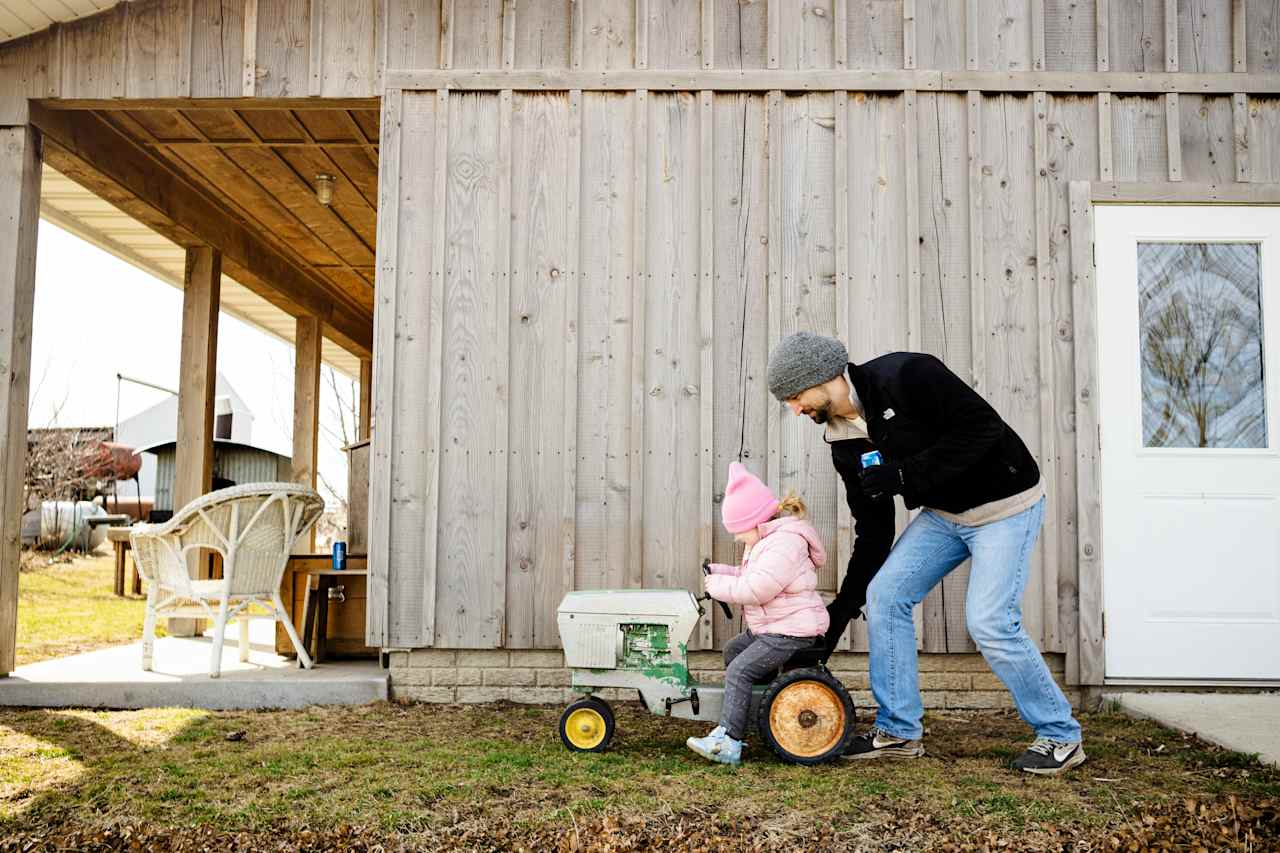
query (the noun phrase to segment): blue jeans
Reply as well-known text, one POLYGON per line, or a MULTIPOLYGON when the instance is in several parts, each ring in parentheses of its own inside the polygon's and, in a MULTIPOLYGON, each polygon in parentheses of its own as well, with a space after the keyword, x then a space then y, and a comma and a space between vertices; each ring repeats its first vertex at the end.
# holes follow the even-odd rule
POLYGON ((1039 737, 1072 742, 1081 740, 1081 730, 1062 691, 1054 681, 1040 653, 1021 623, 1021 604, 1031 556, 1042 523, 1044 498, 1036 505, 1010 518, 976 527, 955 524, 926 509, 908 527, 869 586, 867 600, 870 684, 878 709, 876 725, 891 736, 910 739, 921 738, 923 709, 919 688, 918 665, 912 608, 965 558, 972 557, 966 602, 966 629, 991 668, 1010 691, 1017 710, 1039 737))

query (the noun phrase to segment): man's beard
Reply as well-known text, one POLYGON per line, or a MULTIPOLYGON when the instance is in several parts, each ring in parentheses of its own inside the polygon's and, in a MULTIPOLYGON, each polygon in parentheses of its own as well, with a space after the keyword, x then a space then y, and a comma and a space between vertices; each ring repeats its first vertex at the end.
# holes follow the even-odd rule
POLYGON ((818 424, 824 424, 830 419, 829 402, 812 411, 810 414, 811 419, 818 424))

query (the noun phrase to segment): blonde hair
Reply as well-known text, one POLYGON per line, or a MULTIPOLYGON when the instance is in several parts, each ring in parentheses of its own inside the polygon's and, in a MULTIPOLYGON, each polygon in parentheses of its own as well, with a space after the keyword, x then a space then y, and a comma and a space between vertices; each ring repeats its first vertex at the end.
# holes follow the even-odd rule
POLYGON ((803 500, 795 492, 790 492, 780 500, 777 517, 786 514, 803 519, 807 513, 807 508, 803 500))

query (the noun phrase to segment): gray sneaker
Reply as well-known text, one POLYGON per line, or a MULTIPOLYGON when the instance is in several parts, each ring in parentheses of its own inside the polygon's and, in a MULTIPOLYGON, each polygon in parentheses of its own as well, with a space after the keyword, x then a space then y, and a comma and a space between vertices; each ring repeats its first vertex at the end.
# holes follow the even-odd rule
POLYGON ((922 757, 925 753, 921 740, 909 740, 892 736, 877 727, 873 727, 870 731, 853 739, 841 757, 852 760, 905 759, 922 757))
POLYGON ((1037 738, 1031 746, 1012 763, 1014 768, 1029 773, 1040 775, 1057 775, 1082 763, 1087 759, 1081 742, 1071 742, 1057 741, 1046 738, 1037 738))

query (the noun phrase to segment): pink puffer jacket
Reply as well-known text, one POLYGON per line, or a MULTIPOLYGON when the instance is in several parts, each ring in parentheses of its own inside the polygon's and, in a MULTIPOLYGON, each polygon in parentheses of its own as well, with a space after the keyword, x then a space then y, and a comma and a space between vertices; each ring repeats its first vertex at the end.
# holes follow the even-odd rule
POLYGON ((706 591, 714 598, 733 604, 744 604, 746 625, 755 634, 771 633, 795 637, 813 637, 824 635, 829 625, 829 616, 817 589, 816 569, 826 563, 826 554, 817 532, 809 522, 790 516, 784 516, 759 526, 763 537, 745 553, 742 567, 712 563, 709 567, 712 574, 705 578, 706 591))

